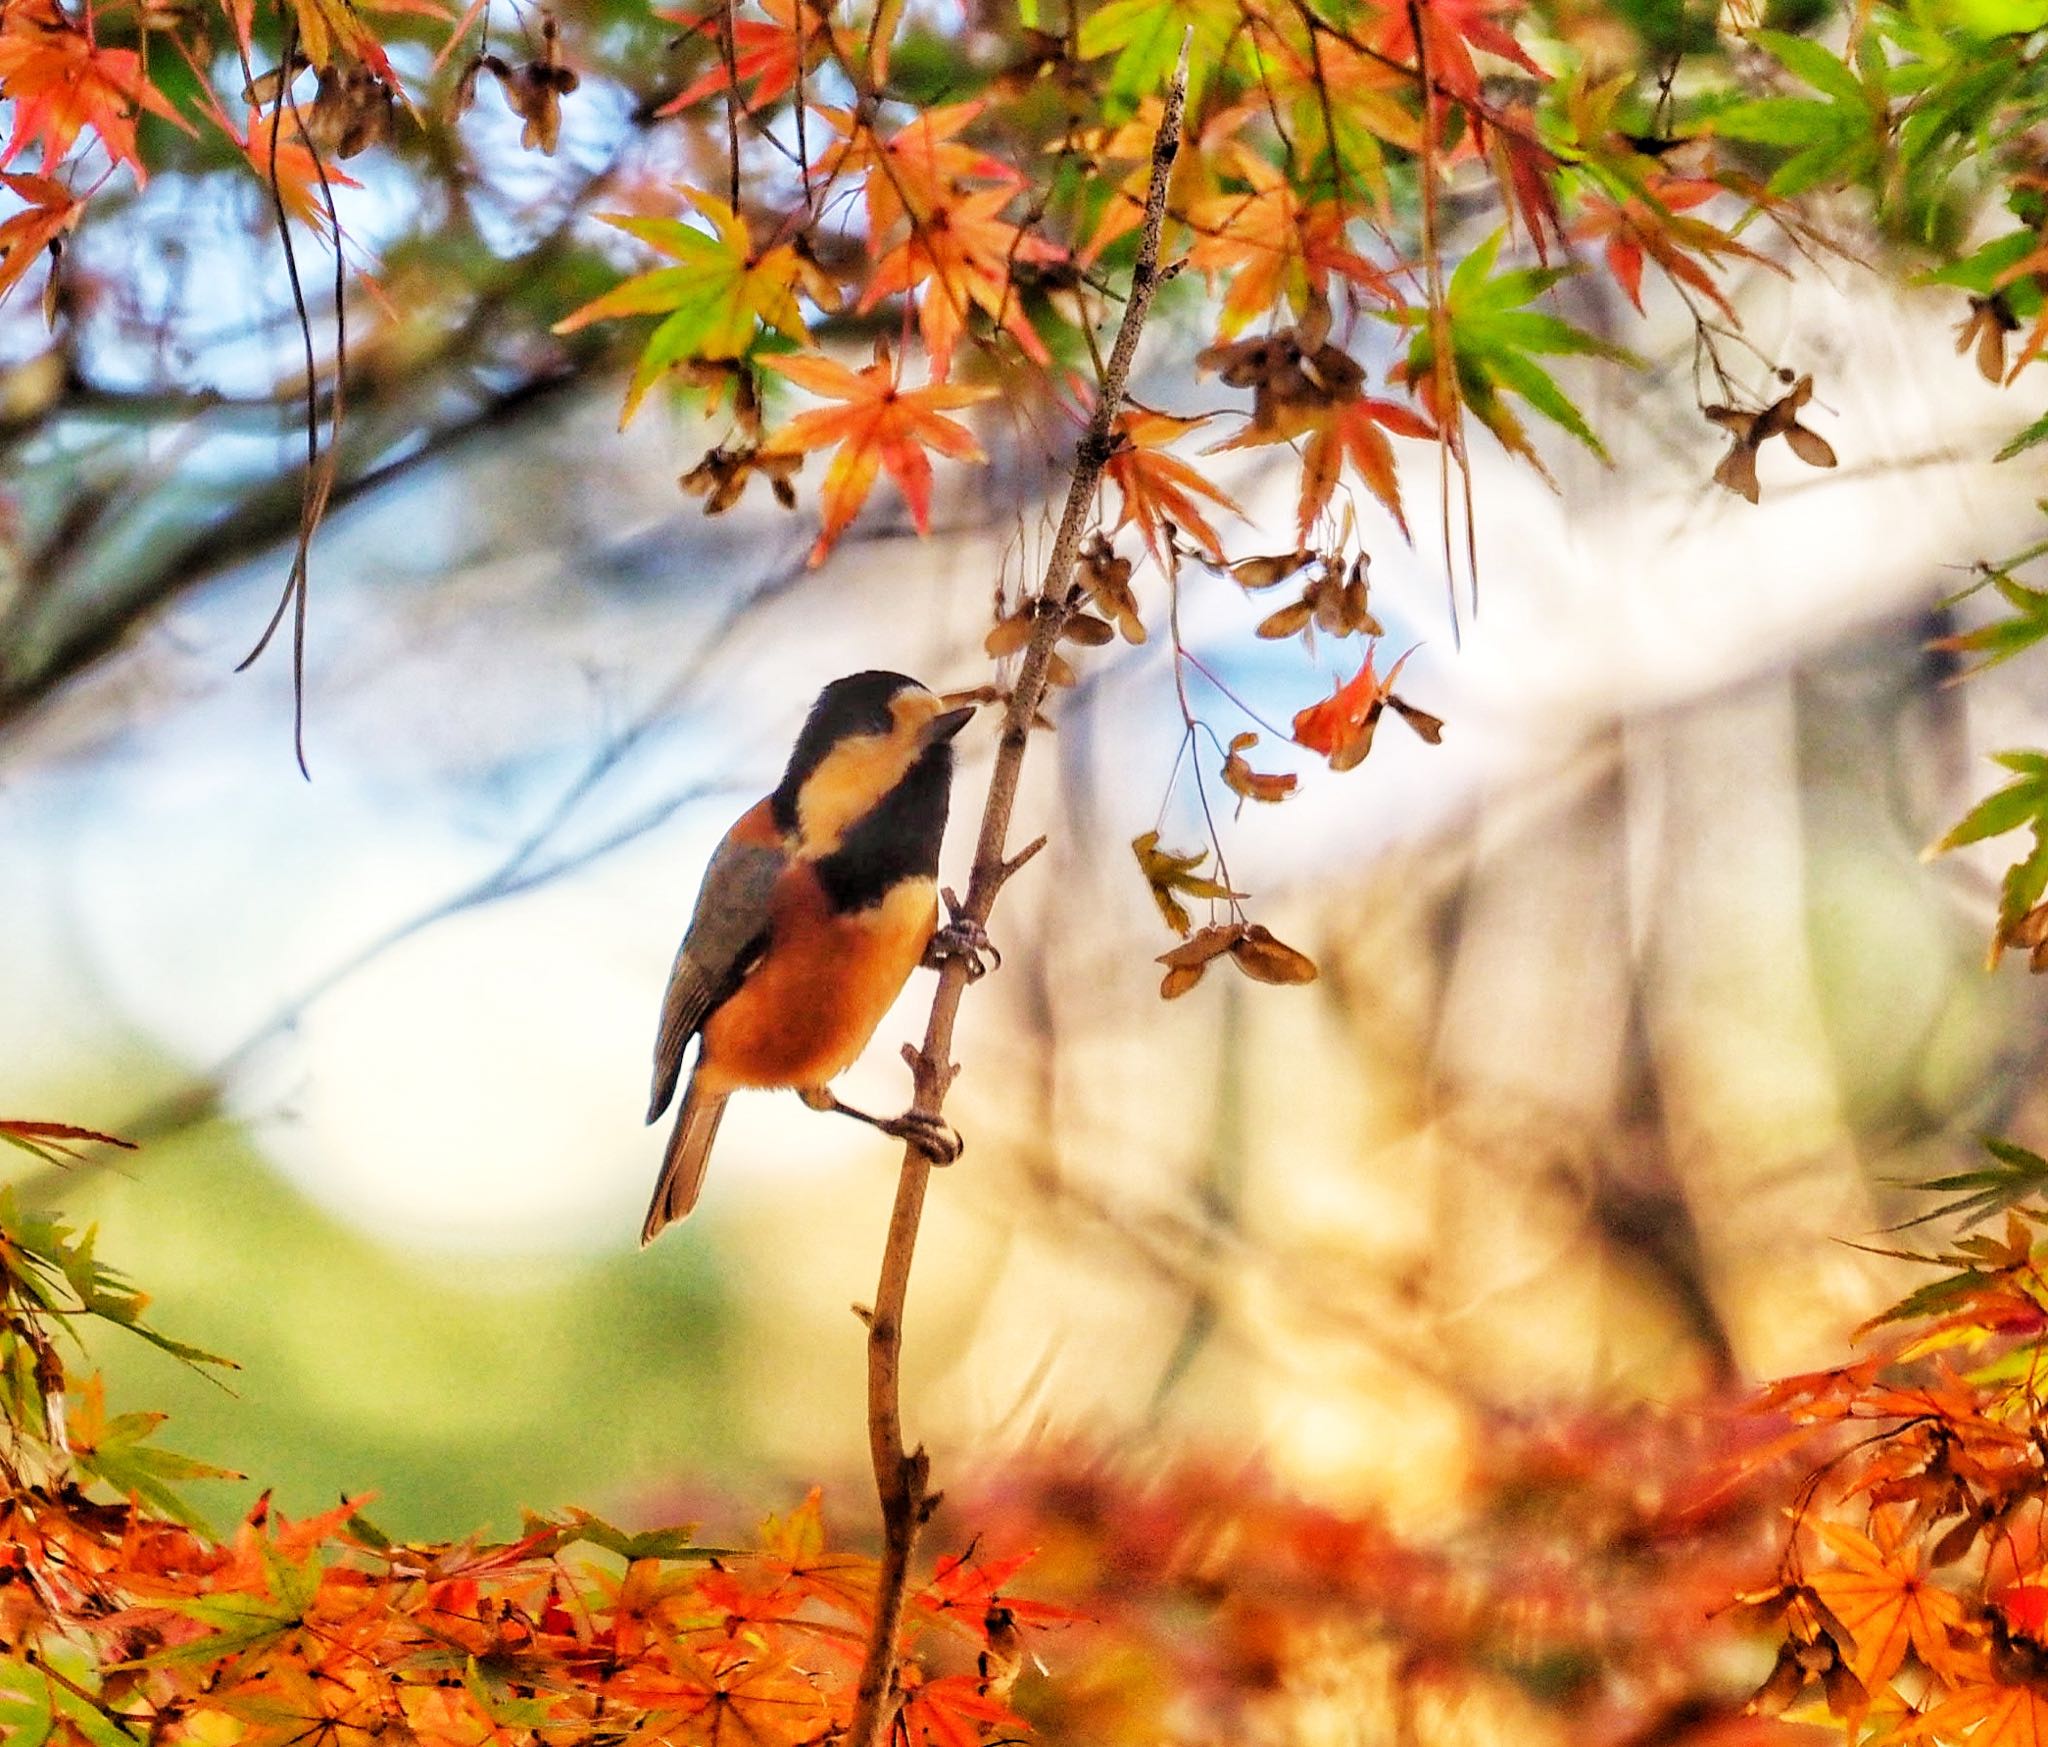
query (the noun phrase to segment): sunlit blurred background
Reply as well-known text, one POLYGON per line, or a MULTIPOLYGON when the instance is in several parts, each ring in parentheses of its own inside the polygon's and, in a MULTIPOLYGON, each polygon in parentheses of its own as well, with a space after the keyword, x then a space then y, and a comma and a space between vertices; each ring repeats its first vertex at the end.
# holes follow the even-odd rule
MULTIPOLYGON (((1765 350, 1817 375, 1836 473, 1768 456, 1759 508, 1717 490, 1676 327, 1642 378, 1574 381, 1617 464, 1552 453, 1560 490, 1482 454, 1476 479, 1480 595, 1452 627, 1434 538, 1379 541, 1372 595, 1412 700, 1449 724, 1435 749, 1390 720, 1365 766, 1344 776, 1264 742, 1301 794, 1222 823, 1232 874, 1259 917, 1322 964, 1314 987, 1266 989, 1217 970, 1183 1000, 1158 999, 1163 932, 1126 845, 1148 828, 1191 848, 1201 835, 1163 641, 1088 653, 1031 758, 1017 831, 1052 838, 994 919, 1004 967, 967 998, 954 1109, 967 1157, 936 1179, 911 1295, 908 1416, 942 1477, 1050 1440, 1252 1457, 1309 1496, 1429 1517, 1454 1510, 1483 1409, 1657 1399, 1829 1360, 1902 1279, 1866 1247, 1989 1127, 2025 1135, 2042 1010, 2018 970, 1983 972, 1997 859, 1918 859, 1988 781, 1982 751, 2041 739, 2025 685, 1995 674, 1961 689, 1927 641, 1960 621, 1940 604, 2030 531, 2029 492, 1985 463, 2015 415, 1951 356, 1945 300, 1842 269, 1741 288, 1765 350)), ((616 383, 595 370, 432 446, 330 516, 313 549, 303 781, 293 765, 289 660, 278 650, 236 675, 282 584, 288 554, 261 541, 191 575, 55 680, 16 685, 0 735, 0 1105, 139 1140, 65 1171, 7 1167, 27 1198, 100 1225, 100 1251, 152 1293, 161 1326, 241 1362, 224 1389, 135 1346, 102 1351, 118 1398, 171 1409, 170 1444, 253 1477, 200 1491, 225 1516, 265 1483, 294 1511, 370 1489, 389 1530, 443 1536, 573 1501, 625 1518, 741 1519, 823 1480, 848 1524, 864 1523, 861 1330, 894 1178, 892 1143, 769 1094, 733 1106, 700 1211, 643 1255, 634 1242, 662 1139, 640 1125, 659 992, 710 845, 775 776, 805 706, 826 679, 879 664, 945 689, 980 684, 993 590, 1043 561, 1046 457, 992 426, 993 467, 942 490, 933 538, 914 540, 886 490, 823 570, 803 569, 812 523, 758 500, 711 521, 674 484, 710 438, 683 413, 615 431, 616 383)), ((152 470, 136 548, 204 525, 216 479, 135 411, 35 449, 19 512, 45 527, 108 469, 152 470)), ((1351 651, 1254 640, 1266 604, 1191 572, 1182 603, 1189 646, 1268 721, 1281 723, 1353 670, 1351 651)), ((920 976, 842 1090, 856 1104, 896 1107, 931 982, 920 976)), ((1288 483, 1235 459, 1218 473, 1249 513, 1223 530, 1234 555, 1290 546, 1288 483)), ((1191 285, 1147 342, 1148 393, 1175 393, 1206 327, 1191 285)), ((967 734, 946 876, 960 884, 993 736, 967 734)), ((9 619, 54 647, 91 592, 21 597, 9 619)), ((1433 460, 1404 480, 1418 530, 1437 527, 1433 460)), ((1213 691, 1195 700, 1224 736, 1250 724, 1213 691)))

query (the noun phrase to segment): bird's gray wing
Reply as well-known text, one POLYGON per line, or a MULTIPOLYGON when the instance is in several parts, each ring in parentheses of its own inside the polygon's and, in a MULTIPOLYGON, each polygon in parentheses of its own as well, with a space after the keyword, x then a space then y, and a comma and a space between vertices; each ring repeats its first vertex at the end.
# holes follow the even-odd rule
POLYGON ((691 923, 676 956, 666 990, 654 1056, 654 1072, 648 1122, 653 1123, 669 1105, 677 1085, 686 1046, 715 1005, 729 996, 765 946, 774 883, 789 861, 779 846, 723 843, 707 869, 691 923))

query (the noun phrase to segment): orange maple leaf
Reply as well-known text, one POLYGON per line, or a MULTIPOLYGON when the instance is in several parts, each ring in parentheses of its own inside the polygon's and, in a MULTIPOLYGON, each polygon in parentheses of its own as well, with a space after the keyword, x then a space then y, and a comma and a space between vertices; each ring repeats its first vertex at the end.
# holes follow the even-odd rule
POLYGON ((1987 1678, 1963 1685, 1900 1731, 1898 1739, 1929 1737, 1948 1742, 1967 1740, 1970 1747, 2048 1747, 2048 1690, 2032 1684, 2006 1684, 1987 1678))
POLYGON ((886 469, 909 505, 919 533, 928 532, 932 472, 927 449, 960 461, 979 462, 986 457, 970 431, 943 412, 992 398, 996 389, 935 381, 923 388, 904 390, 886 350, 878 347, 876 361, 856 372, 830 359, 800 355, 768 357, 762 362, 807 390, 845 405, 802 413, 762 444, 762 454, 793 454, 838 445, 822 489, 823 528, 807 562, 815 568, 861 508, 880 469, 886 469))
POLYGON ((1876 1539, 1842 1524, 1813 1519, 1808 1526, 1838 1562, 1833 1568, 1810 1574, 1808 1583, 1856 1640, 1848 1661, 1859 1679, 1873 1692, 1893 1678, 1910 1647, 1927 1667, 1945 1676, 1956 1663, 1948 1629, 1962 1623, 1963 1611, 1959 1598, 1930 1579, 1921 1545, 1905 1536, 1893 1512, 1878 1512, 1871 1519, 1876 1539))
POLYGON ((1242 331, 1252 320, 1285 299, 1296 311, 1306 311, 1313 296, 1326 295, 1332 272, 1393 304, 1400 299, 1385 275, 1350 248, 1345 237, 1347 214, 1334 202, 1304 206, 1288 177, 1249 147, 1233 141, 1229 157, 1231 172, 1251 185, 1248 192, 1218 194, 1197 202, 1189 218, 1198 235, 1187 259, 1212 279, 1223 274, 1228 280, 1217 332, 1226 339, 1242 331))
POLYGON ((1363 482, 1392 515, 1404 534, 1408 532, 1400 497, 1393 450, 1386 434, 1389 430, 1410 437, 1431 438, 1436 428, 1419 413, 1396 402, 1369 397, 1361 397, 1337 407, 1322 421, 1305 448, 1297 525, 1303 538, 1332 497, 1343 465, 1348 460, 1363 482))
MULTIPOLYGON (((1132 166, 1115 187, 1099 215, 1096 227, 1076 256, 1082 266, 1092 266, 1111 244, 1140 230, 1149 190, 1152 151, 1163 116, 1163 100, 1155 96, 1143 98, 1133 116, 1118 124, 1080 129, 1056 148, 1085 154, 1083 161, 1097 168, 1114 162, 1132 166)), ((1184 137, 1170 174, 1166 225, 1171 236, 1183 215, 1219 191, 1214 158, 1253 107, 1240 104, 1211 119, 1199 136, 1184 137)))
POLYGON ((132 50, 99 48, 89 33, 66 18, 52 0, 29 0, 8 7, 0 39, 0 88, 15 104, 14 126, 0 160, 0 167, 10 163, 31 140, 41 142, 41 171, 49 176, 85 129, 91 129, 114 162, 128 164, 141 184, 147 176, 136 149, 136 126, 143 108, 192 133, 190 125, 146 76, 139 55, 132 50))
POLYGON ((818 111, 846 138, 819 156, 813 177, 826 184, 850 172, 863 172, 870 255, 881 255, 895 226, 906 217, 920 223, 956 198, 964 181, 981 180, 1018 188, 1024 179, 1012 165, 955 137, 986 109, 983 100, 973 100, 924 110, 885 141, 857 113, 823 106, 818 111))
MULTIPOLYGON (((0 302, 21 281, 47 250, 75 227, 85 205, 64 184, 51 178, 21 173, 0 173, 0 183, 30 204, 0 223, 0 302)), ((59 1129, 64 1135, 94 1140, 110 1138, 58 1125, 42 1125, 59 1129)), ((0 1133, 9 1133, 9 1125, 0 1123, 0 1133)), ((125 1147, 131 1143, 114 1141, 125 1147)))
POLYGON ((905 1696, 898 1725, 910 1747, 980 1747, 990 1728, 1000 1728, 1008 1739, 1021 1739, 1030 1733, 1026 1723, 967 1674, 955 1674, 921 1680, 914 1666, 902 1669, 905 1696))
POLYGON ((1136 521, 1154 558, 1162 561, 1162 522, 1169 521, 1193 537, 1212 560, 1223 561, 1221 542, 1196 499, 1203 499, 1241 517, 1241 507, 1185 460, 1166 452, 1164 446, 1206 422, 1206 417, 1185 418, 1134 408, 1119 415, 1114 428, 1114 447, 1104 470, 1122 494, 1123 510, 1117 528, 1136 521))
POLYGON ((858 307, 864 313, 889 294, 917 291, 920 326, 934 379, 945 380, 971 306, 980 306, 1002 330, 1009 332, 1027 357, 1041 366, 1050 364, 1050 353, 1025 316, 1013 273, 1016 264, 1063 260, 1062 248, 998 216, 1014 197, 1014 189, 999 187, 960 193, 913 222, 912 234, 881 259, 858 307))
POLYGON ((875 1561, 861 1554, 832 1552, 827 1547, 822 1515, 822 1488, 812 1487, 802 1504, 783 1517, 768 1516, 761 1531, 763 1554, 759 1564, 780 1588, 790 1590, 801 1599, 821 1601, 862 1619, 872 1611, 876 1574, 875 1561))

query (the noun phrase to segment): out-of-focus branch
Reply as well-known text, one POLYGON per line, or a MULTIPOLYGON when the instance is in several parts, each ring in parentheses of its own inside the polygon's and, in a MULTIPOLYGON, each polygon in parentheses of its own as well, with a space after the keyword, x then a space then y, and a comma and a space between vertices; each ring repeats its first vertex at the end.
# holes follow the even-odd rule
MULTIPOLYGON (((1003 885, 1042 845, 1042 838, 1012 858, 1005 849, 1028 737, 1043 700, 1053 649, 1072 612, 1070 592, 1082 535, 1090 519, 1138 341, 1160 280, 1159 252, 1170 174, 1179 144, 1187 73, 1186 41, 1155 140, 1140 250, 1112 352, 1099 384, 1093 417, 1079 442, 1058 535, 1030 610, 1037 620, 1008 702, 960 920, 985 927, 1003 885)), ((882 1747, 897 1707, 897 1645, 910 1561, 918 1529, 932 1507, 926 1452, 904 1449, 900 1394, 902 1324, 911 1264, 931 1167, 926 1154, 910 1144, 902 1162, 874 1306, 868 1313, 868 1437, 885 1532, 874 1616, 846 1747, 882 1747)), ((917 1089, 912 1111, 937 1119, 954 1074, 950 1051, 957 1012, 969 975, 964 960, 945 964, 921 1051, 909 1052, 917 1089)))
MULTIPOLYGON (((159 1141, 206 1119, 216 1109, 221 1093, 264 1047, 295 1029, 309 1008, 382 956, 446 919, 522 894, 582 869, 661 825, 686 805, 717 792, 713 784, 693 783, 647 806, 591 842, 572 849, 551 849, 588 800, 691 696, 726 653, 733 637, 757 611, 802 585, 812 574, 797 555, 747 590, 693 646, 689 656, 636 716, 595 750, 528 831, 492 867, 448 895, 365 941, 281 1002, 204 1073, 110 1124, 118 1134, 139 1142, 159 1141)), ((74 1188, 82 1174, 118 1161, 100 1149, 59 1167, 47 1167, 16 1178, 10 1186, 31 1205, 60 1186, 74 1188)), ((117 1162, 132 1170, 136 1160, 124 1157, 117 1162)))

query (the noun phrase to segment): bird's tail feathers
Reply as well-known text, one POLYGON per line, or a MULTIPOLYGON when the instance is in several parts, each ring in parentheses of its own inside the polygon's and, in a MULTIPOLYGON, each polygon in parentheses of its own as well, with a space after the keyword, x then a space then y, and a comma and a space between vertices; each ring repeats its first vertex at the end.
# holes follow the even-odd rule
POLYGON ((708 1158, 729 1094, 703 1091, 694 1075, 688 1085, 671 1134, 641 1236, 643 1248, 668 1225, 685 1217, 696 1204, 702 1187, 708 1158))

